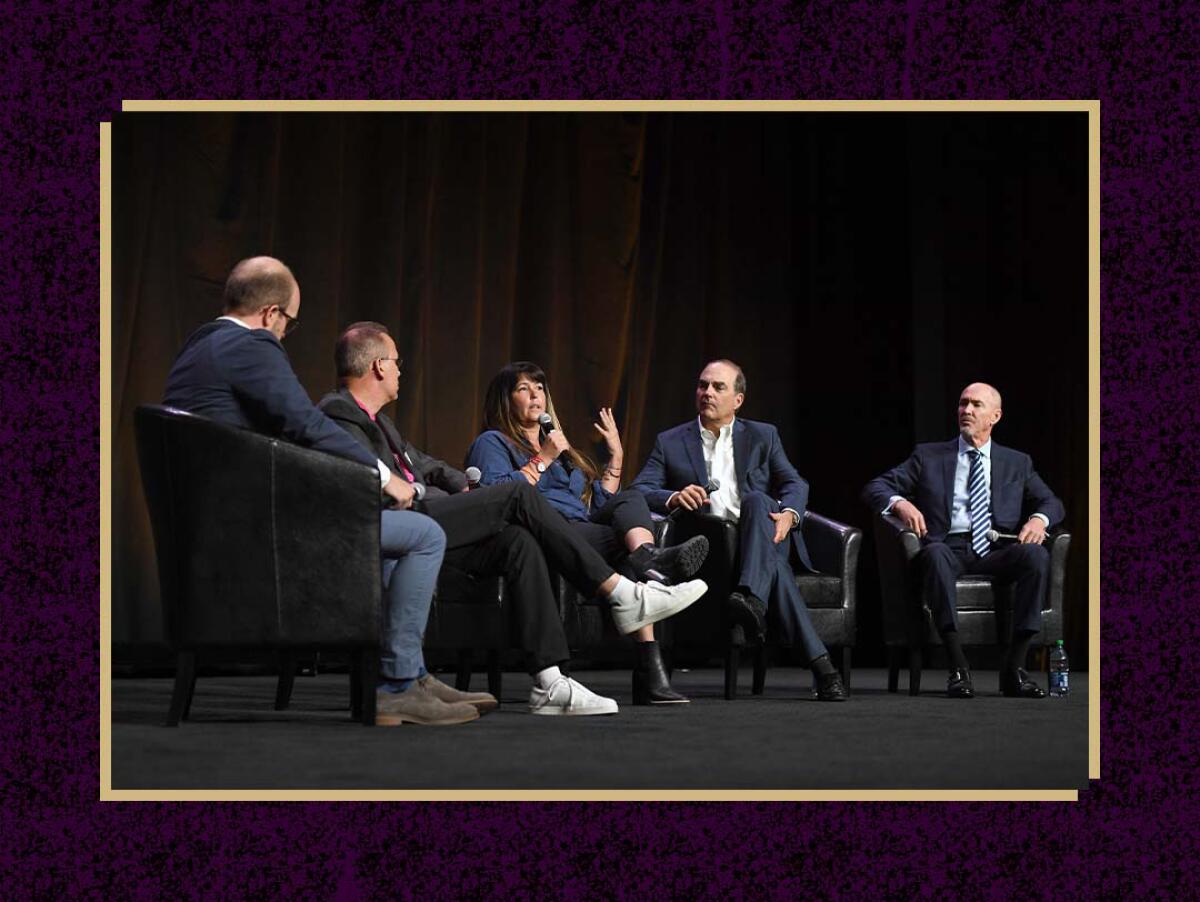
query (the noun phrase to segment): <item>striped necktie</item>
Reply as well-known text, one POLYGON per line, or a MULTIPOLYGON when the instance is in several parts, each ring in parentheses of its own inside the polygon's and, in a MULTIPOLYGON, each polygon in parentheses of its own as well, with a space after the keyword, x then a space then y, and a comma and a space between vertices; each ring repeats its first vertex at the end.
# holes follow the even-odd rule
POLYGON ((976 449, 972 449, 967 452, 970 458, 970 466, 968 480, 968 505, 971 527, 971 547, 980 558, 990 551, 990 543, 986 535, 992 525, 987 487, 985 482, 980 452, 976 449))

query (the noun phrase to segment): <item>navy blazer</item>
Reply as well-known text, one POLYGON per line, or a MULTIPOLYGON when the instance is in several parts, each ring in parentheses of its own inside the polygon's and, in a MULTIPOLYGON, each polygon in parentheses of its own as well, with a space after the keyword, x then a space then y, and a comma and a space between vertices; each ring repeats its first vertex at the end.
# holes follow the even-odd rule
MULTIPOLYGON (((958 437, 949 441, 919 444, 905 462, 868 483, 862 493, 863 502, 876 513, 885 509, 892 496, 899 495, 913 503, 926 519, 927 541, 942 542, 949 531, 958 445, 958 437)), ((1033 513, 1041 513, 1050 519, 1050 528, 1061 522, 1065 515, 1064 506, 1035 471, 1030 455, 999 445, 993 441, 991 451, 991 514, 994 529, 1003 533, 1016 533, 1033 513)))
POLYGON ((461 493, 468 484, 465 474, 445 462, 426 454, 415 446, 403 439, 389 417, 380 410, 373 421, 364 409, 360 407, 347 388, 323 396, 317 407, 359 442, 385 462, 394 473, 403 476, 396 463, 393 450, 402 456, 415 481, 426 486, 426 497, 461 493))
POLYGON ((178 355, 167 378, 163 403, 228 424, 248 429, 376 467, 376 458, 316 408, 295 375, 283 346, 273 333, 265 329, 250 329, 229 320, 220 319, 196 329, 178 355))
MULTIPOLYGON (((803 523, 810 488, 788 460, 776 428, 769 424, 735 417, 733 432, 734 461, 740 496, 752 491, 761 492, 778 501, 781 507, 795 510, 803 523)), ((690 484, 704 486, 708 480, 697 418, 658 434, 652 453, 631 487, 644 494, 651 511, 667 513, 666 502, 672 494, 690 484)), ((790 534, 797 556, 806 568, 813 569, 800 529, 798 525, 790 534)))

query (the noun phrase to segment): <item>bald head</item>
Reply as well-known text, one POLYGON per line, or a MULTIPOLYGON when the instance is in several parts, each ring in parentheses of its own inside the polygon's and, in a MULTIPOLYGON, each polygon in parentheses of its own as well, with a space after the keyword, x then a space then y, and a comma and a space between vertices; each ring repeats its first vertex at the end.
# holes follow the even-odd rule
POLYGON ((228 276, 223 293, 224 314, 238 316, 246 316, 272 306, 288 311, 294 294, 298 294, 298 285, 290 269, 278 259, 265 256, 247 258, 236 264, 228 276))
POLYGON ((967 386, 961 393, 958 406, 958 424, 962 438, 974 447, 981 447, 989 440, 992 430, 1002 415, 1000 394, 993 386, 978 381, 967 386))

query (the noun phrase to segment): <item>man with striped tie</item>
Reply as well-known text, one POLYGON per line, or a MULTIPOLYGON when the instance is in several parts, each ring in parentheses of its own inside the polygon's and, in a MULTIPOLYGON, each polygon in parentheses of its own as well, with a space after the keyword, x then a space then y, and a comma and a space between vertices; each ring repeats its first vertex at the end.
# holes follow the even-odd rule
POLYGON ((893 514, 922 539, 922 549, 915 559, 920 586, 946 648, 949 671, 947 694, 954 698, 973 698, 974 692, 970 672, 957 632, 956 579, 964 573, 982 574, 1014 585, 1013 638, 999 677, 1004 696, 1042 699, 1044 692, 1023 669, 1032 638, 1041 630, 1041 612, 1049 569, 1049 554, 1042 545, 1047 529, 1064 519, 1063 505, 1037 474, 1028 455, 993 443, 990 434, 1002 415, 1001 394, 987 383, 972 383, 961 392, 958 407, 959 436, 951 441, 918 445, 907 461, 868 483, 862 497, 871 509, 893 514), (988 531, 1016 535, 1016 540, 992 542, 988 531))

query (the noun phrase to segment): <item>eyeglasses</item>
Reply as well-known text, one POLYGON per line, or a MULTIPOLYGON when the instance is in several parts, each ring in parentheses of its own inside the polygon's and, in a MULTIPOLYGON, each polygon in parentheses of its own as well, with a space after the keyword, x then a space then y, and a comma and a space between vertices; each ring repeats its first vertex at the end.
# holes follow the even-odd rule
POLYGON ((403 358, 397 357, 394 358, 390 357, 383 357, 375 359, 378 361, 392 361, 396 366, 398 372, 402 372, 403 362, 403 358))
POLYGON ((289 314, 281 307, 277 307, 278 312, 285 318, 286 322, 284 333, 285 338, 299 328, 299 322, 298 317, 294 317, 289 314))

